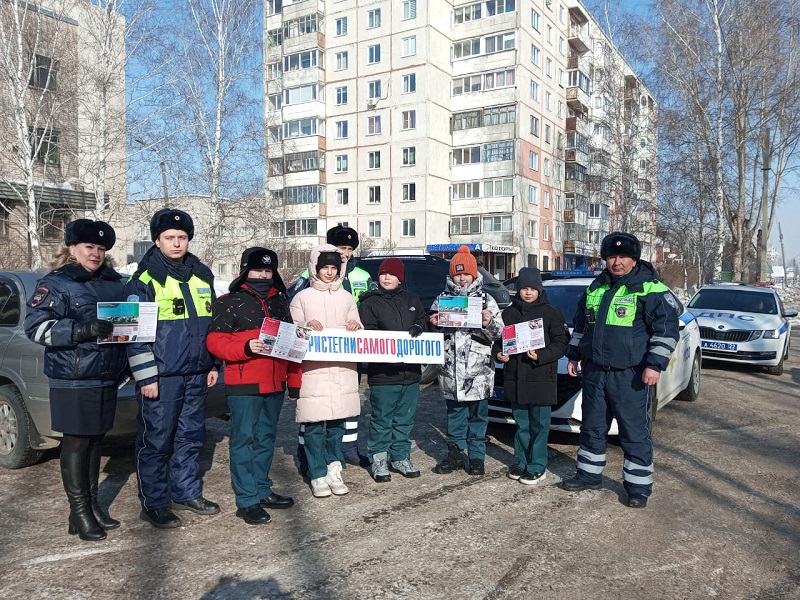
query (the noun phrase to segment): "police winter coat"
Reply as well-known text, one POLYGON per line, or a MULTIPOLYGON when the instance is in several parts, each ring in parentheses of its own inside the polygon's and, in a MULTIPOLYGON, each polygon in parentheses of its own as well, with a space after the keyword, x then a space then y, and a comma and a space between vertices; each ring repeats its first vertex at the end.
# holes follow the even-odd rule
MULTIPOLYGON (((444 294, 449 295, 476 296, 482 298, 486 309, 490 311, 492 317, 488 327, 479 329, 457 328, 443 328, 445 357, 444 365, 440 368, 439 381, 445 400, 468 401, 486 400, 491 396, 494 380, 494 362, 492 356, 492 343, 501 337, 503 325, 501 312, 493 298, 483 292, 482 284, 483 280, 480 274, 470 285, 463 287, 457 286, 448 275, 444 294)), ((437 297, 432 306, 432 312, 438 312, 439 302, 437 297)))
POLYGON ((97 317, 97 302, 118 302, 124 300, 122 277, 110 267, 102 266, 93 274, 77 264, 68 264, 44 276, 38 283, 37 288, 30 299, 24 325, 27 337, 45 347, 44 373, 50 378, 50 386, 54 388, 89 388, 116 385, 126 370, 127 359, 124 344, 98 345, 95 340, 80 342, 75 341, 75 329, 97 317))
MULTIPOLYGON (((541 292, 536 301, 528 304, 519 298, 519 294, 512 300, 512 304, 503 311, 502 316, 504 325, 523 323, 536 319, 543 319, 545 347, 536 350, 538 360, 534 361, 525 353, 511 355, 509 361, 504 364, 503 373, 505 398, 510 402, 519 404, 548 405, 557 405, 557 382, 558 360, 565 355, 570 337, 564 318, 560 310, 549 303, 545 292, 541 292)), ((492 352, 496 354, 502 351, 502 343, 497 341, 492 352)))
POLYGON ((125 287, 125 294, 137 301, 158 303, 158 328, 155 343, 133 343, 128 345, 128 355, 135 380, 142 386, 157 382, 159 376, 185 376, 209 373, 214 366, 214 360, 206 346, 206 338, 212 315, 212 303, 216 299, 213 287, 213 273, 195 256, 187 252, 183 263, 174 263, 166 258, 157 247, 153 246, 144 256, 136 273, 130 278, 125 287))
MULTIPOLYGON (((364 294, 361 298, 359 312, 364 328, 370 330, 398 331, 407 332, 415 323, 427 331, 428 317, 417 295, 410 291, 401 289, 391 290, 380 289, 364 294)), ((407 385, 420 382, 421 365, 400 363, 370 363, 368 369, 368 385, 407 385)))
POLYGON ((613 281, 606 269, 599 275, 581 297, 574 320, 574 330, 568 353, 570 360, 587 359, 602 367, 620 369, 643 365, 658 371, 666 369, 679 337, 678 304, 669 288, 658 280, 655 268, 648 262, 640 260, 629 274, 613 281))
POLYGON ((296 397, 301 384, 300 364, 285 360, 252 353, 248 346, 250 340, 258 337, 264 318, 268 317, 286 322, 292 322, 287 299, 276 287, 270 288, 267 298, 263 299, 250 290, 245 282, 239 290, 220 297, 213 306, 213 316, 206 342, 211 353, 226 362, 225 379, 227 395, 268 394, 294 388, 292 397, 296 397))
MULTIPOLYGON (((353 362, 326 362, 305 360, 302 364, 303 379, 296 411, 296 422, 301 423, 327 421, 360 415, 360 400, 357 364, 353 362)), ((342 288, 342 279, 346 270, 343 260, 338 279, 330 283, 324 283, 318 278, 315 269, 320 249, 336 251, 334 246, 320 246, 312 251, 309 263, 310 287, 299 292, 291 301, 290 310, 295 324, 303 325, 313 320, 319 321, 328 333, 344 330, 347 320, 361 321, 353 296, 342 288)))

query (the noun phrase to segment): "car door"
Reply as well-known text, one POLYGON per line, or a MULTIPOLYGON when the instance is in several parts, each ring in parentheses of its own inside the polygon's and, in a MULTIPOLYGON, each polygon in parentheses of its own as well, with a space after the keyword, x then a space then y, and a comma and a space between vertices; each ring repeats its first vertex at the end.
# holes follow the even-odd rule
POLYGON ((686 387, 691 373, 692 358, 691 353, 691 338, 690 331, 685 324, 693 319, 690 314, 686 312, 682 303, 675 297, 680 322, 679 327, 679 338, 667 368, 662 374, 658 386, 658 397, 661 404, 666 398, 671 398, 686 387))
POLYGON ((0 361, 4 357, 10 341, 16 331, 20 321, 21 297, 20 289, 17 283, 10 277, 4 274, 0 274, 0 361))

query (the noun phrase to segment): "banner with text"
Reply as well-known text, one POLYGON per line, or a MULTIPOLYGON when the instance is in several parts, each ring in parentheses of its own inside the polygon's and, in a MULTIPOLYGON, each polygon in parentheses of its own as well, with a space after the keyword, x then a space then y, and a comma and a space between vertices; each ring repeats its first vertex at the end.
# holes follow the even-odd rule
POLYGON ((307 352, 304 357, 305 361, 375 362, 386 363, 431 364, 444 364, 443 333, 425 333, 413 339, 407 332, 364 330, 353 332, 335 329, 328 329, 321 331, 312 331, 307 352))

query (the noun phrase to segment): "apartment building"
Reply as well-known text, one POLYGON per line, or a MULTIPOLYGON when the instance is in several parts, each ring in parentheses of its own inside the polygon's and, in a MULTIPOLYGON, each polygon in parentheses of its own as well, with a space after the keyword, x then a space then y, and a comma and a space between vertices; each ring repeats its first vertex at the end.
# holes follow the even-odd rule
POLYGON ((31 182, 38 207, 38 226, 42 257, 47 261, 62 242, 66 222, 94 211, 101 196, 107 204, 124 204, 126 185, 124 136, 125 132, 124 61, 116 54, 103 56, 103 47, 110 37, 112 53, 124 53, 123 25, 121 16, 113 29, 104 10, 84 0, 43 0, 35 3, 1 3, 2 25, 10 44, 0 50, 8 60, 0 61, 0 73, 7 85, 0 86, 0 249, 0 265, 4 268, 27 268, 33 260, 29 245, 27 191, 31 182), (32 152, 27 156, 18 132, 25 124, 32 152), (113 73, 107 69, 108 62, 116 59, 120 69, 113 73), (25 59, 18 65, 19 55, 25 59), (24 124, 19 115, 24 112, 24 124))
MULTIPOLYGON (((619 148, 629 148, 632 128, 621 126, 622 137, 604 136, 605 129, 595 127, 593 85, 595 48, 619 56, 580 2, 553 0, 457 0, 453 2, 430 0, 268 0, 265 15, 265 107, 268 193, 273 210, 272 236, 298 238, 308 247, 324 239, 326 228, 343 223, 357 230, 370 248, 400 252, 428 252, 449 256, 462 244, 468 245, 489 270, 503 280, 527 265, 547 269, 591 267, 600 253, 596 237, 609 231, 624 194, 617 184, 619 148), (597 183, 591 161, 599 157, 608 162, 607 184, 597 183)), ((630 74, 630 97, 646 92, 620 56, 625 75, 603 78, 607 97, 623 103, 623 89, 611 91, 630 74)), ((612 111, 597 114, 611 132, 612 111)), ((632 104, 619 114, 641 121, 632 104)), ((656 111, 649 94, 647 111, 656 111)))

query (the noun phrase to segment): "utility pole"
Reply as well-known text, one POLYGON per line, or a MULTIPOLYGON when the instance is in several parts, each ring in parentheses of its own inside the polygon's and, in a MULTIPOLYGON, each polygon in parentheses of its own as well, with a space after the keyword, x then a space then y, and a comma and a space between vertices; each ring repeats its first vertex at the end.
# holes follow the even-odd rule
POLYGON ((761 220, 761 235, 759 239, 758 251, 759 255, 759 282, 766 282, 770 280, 770 276, 767 258, 767 250, 769 234, 768 212, 768 199, 769 177, 771 158, 769 126, 764 126, 762 133, 762 186, 760 218, 761 220))
POLYGON ((166 167, 166 161, 158 150, 141 137, 138 137, 133 140, 141 145, 146 149, 154 152, 160 160, 160 166, 162 178, 162 187, 164 204, 164 208, 169 208, 169 200, 166 167))
POLYGON ((783 236, 780 222, 778 222, 779 234, 779 240, 781 248, 782 260, 783 269, 784 273, 784 288, 787 284, 786 267, 786 261, 784 244, 783 240, 783 236))

